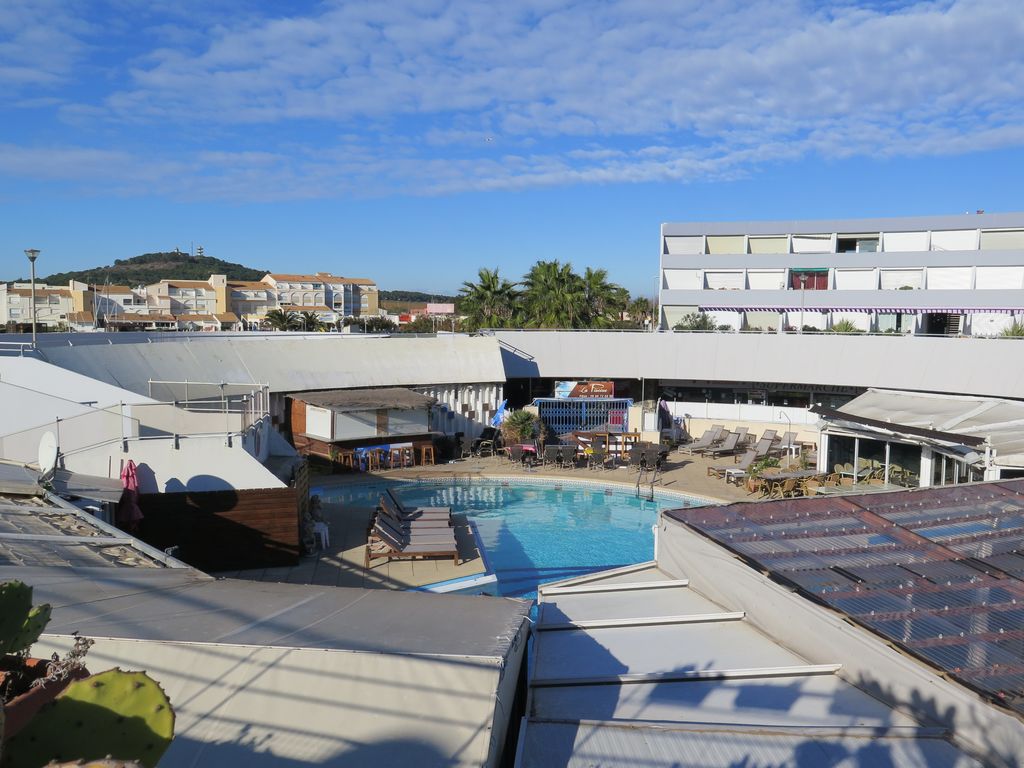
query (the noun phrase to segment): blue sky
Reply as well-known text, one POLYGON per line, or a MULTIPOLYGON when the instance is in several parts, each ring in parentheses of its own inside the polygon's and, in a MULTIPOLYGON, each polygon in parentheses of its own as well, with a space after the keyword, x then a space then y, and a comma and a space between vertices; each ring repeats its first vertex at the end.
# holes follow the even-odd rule
POLYGON ((208 255, 279 271, 323 271, 374 278, 382 288, 450 292, 485 266, 517 279, 538 259, 567 259, 577 268, 602 267, 634 293, 652 294, 656 283, 658 225, 666 221, 882 216, 1024 210, 1024 46, 1024 19, 1019 0, 815 4, 782 0, 514 2, 413 0, 278 3, 249 0, 3 0, 0 14, 0 279, 26 275, 23 248, 41 248, 40 274, 99 265, 144 252, 203 245, 208 255))

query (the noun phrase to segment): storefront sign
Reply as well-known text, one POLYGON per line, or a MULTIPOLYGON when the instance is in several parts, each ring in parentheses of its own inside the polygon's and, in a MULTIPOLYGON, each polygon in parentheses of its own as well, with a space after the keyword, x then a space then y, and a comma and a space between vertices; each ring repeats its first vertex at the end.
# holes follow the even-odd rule
POLYGON ((614 398, 614 383, 610 381, 592 381, 588 382, 566 381, 555 382, 554 397, 559 399, 574 398, 614 398))

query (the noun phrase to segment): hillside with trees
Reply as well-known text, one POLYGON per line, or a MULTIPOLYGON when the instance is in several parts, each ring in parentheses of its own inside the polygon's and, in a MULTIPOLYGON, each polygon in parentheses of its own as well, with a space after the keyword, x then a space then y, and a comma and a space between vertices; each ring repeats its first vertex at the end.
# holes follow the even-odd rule
POLYGON ((223 274, 232 280, 260 280, 269 270, 256 269, 204 255, 195 255, 174 251, 141 254, 132 258, 115 260, 113 265, 52 274, 42 280, 51 285, 66 285, 69 280, 76 280, 90 284, 146 285, 168 278, 183 280, 207 280, 211 274, 223 274))

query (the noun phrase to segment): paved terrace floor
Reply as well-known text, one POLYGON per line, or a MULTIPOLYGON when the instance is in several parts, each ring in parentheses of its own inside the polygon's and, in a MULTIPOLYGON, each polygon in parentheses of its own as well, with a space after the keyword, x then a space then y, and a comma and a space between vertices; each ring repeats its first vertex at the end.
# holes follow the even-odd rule
MULTIPOLYGON (((316 555, 305 557, 296 566, 217 573, 221 576, 265 581, 349 587, 407 589, 484 573, 483 562, 465 518, 456 517, 456 536, 462 561, 456 567, 450 559, 376 561, 368 570, 363 565, 367 532, 373 510, 366 508, 346 508, 328 502, 323 504, 323 513, 330 530, 330 546, 316 555)), ((311 478, 311 486, 324 489, 369 482, 375 479, 404 480, 445 477, 465 479, 505 476, 572 479, 595 482, 607 486, 621 485, 624 490, 633 491, 639 473, 623 467, 608 470, 580 468, 567 470, 548 465, 525 469, 501 456, 470 458, 453 463, 368 473, 352 472, 334 475, 318 475, 311 478)), ((752 499, 744 489, 707 475, 707 466, 728 464, 733 460, 729 457, 710 460, 673 450, 664 473, 659 473, 656 489, 675 491, 724 502, 752 499)))

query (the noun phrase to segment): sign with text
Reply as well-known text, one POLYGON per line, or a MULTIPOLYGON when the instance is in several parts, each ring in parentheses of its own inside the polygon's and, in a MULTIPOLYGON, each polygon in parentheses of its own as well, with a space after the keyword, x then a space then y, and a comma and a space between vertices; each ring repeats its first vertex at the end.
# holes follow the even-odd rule
POLYGON ((587 382, 569 381, 555 381, 554 397, 559 399, 576 398, 614 398, 614 383, 610 381, 591 381, 587 382))

